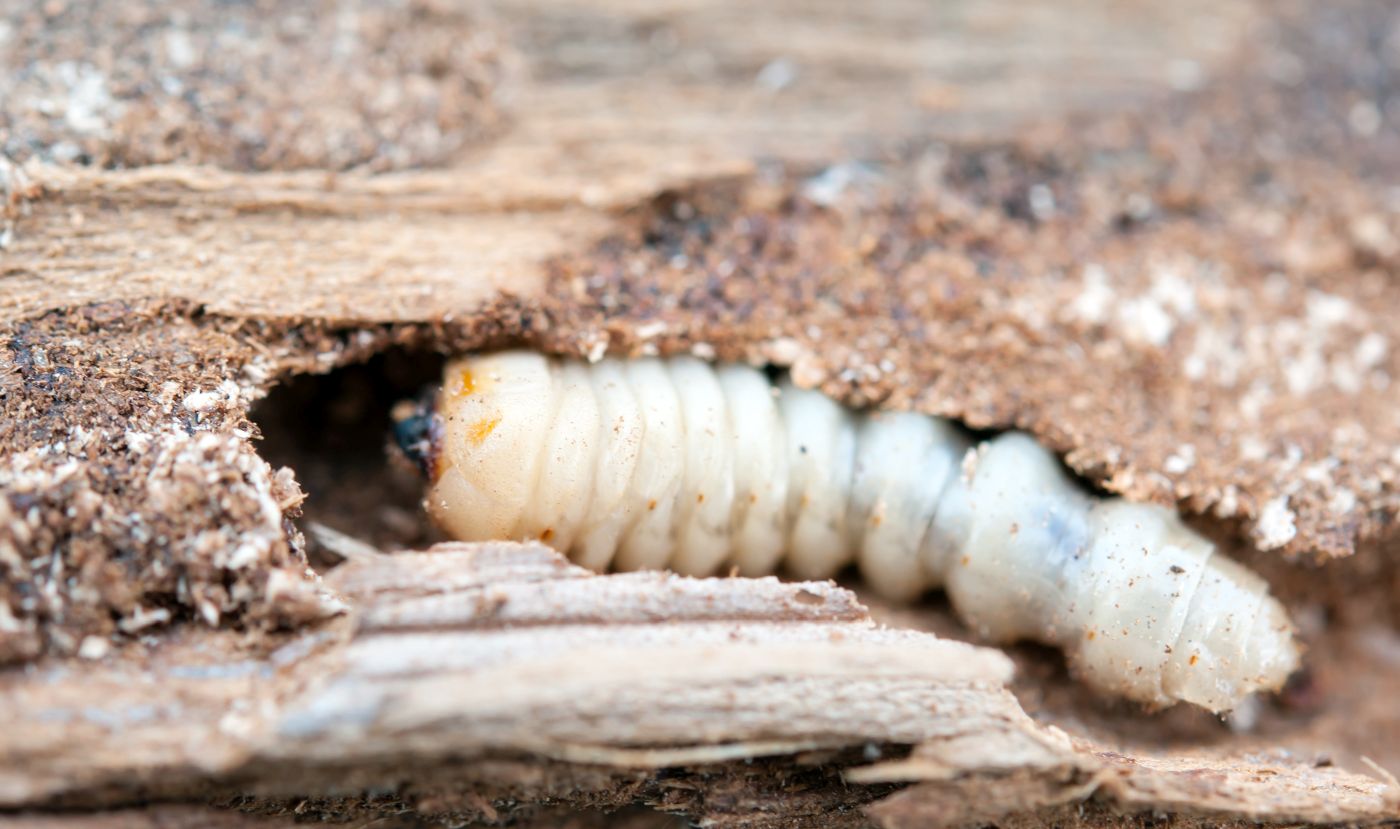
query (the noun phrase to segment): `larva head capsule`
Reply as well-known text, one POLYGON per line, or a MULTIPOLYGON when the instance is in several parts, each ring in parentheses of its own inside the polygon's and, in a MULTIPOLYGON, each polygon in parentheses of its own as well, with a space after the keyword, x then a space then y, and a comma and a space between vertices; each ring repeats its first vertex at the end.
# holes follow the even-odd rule
POLYGON ((405 400, 396 405, 391 413, 393 438, 395 444, 405 458, 413 464, 429 479, 435 478, 442 431, 442 424, 436 412, 436 394, 428 393, 413 401, 405 400))

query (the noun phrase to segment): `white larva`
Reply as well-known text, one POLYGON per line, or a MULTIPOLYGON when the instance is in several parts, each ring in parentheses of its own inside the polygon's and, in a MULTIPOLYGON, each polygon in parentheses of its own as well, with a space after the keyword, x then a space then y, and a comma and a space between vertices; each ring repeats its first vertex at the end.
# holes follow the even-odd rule
POLYGON ((751 577, 783 568, 800 578, 827 578, 854 561, 875 591, 904 601, 942 585, 961 618, 991 640, 1036 640, 1063 648, 1077 677, 1103 691, 1158 706, 1184 700, 1217 712, 1231 709, 1256 690, 1277 690, 1298 664, 1299 654, 1286 613, 1259 577, 1223 556, 1168 509, 1090 495, 1075 484, 1055 457, 1025 433, 1008 432, 975 448, 958 428, 942 419, 909 413, 852 413, 821 394, 771 382, 762 372, 743 366, 714 367, 690 357, 580 363, 516 351, 461 358, 448 364, 437 406, 439 429, 427 503, 434 520, 460 540, 541 539, 595 570, 667 567, 701 577, 732 567, 751 577))

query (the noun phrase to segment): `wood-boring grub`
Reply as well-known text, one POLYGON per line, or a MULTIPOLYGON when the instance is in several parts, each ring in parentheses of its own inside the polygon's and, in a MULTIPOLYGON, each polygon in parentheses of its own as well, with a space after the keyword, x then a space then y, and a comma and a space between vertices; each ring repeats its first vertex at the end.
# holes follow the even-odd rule
POLYGON ((1089 495, 1073 481, 1055 457, 1024 433, 1008 432, 977 445, 952 422, 911 413, 848 410, 826 397, 745 365, 712 366, 688 355, 662 359, 563 361, 515 350, 459 357, 447 363, 425 414, 412 405, 395 430, 402 449, 427 470, 426 508, 438 524, 460 541, 538 540, 594 571, 672 569, 688 575, 711 576, 730 568, 745 576, 769 575, 780 569, 802 579, 832 578, 853 562, 872 591, 890 600, 912 602, 932 588, 945 588, 962 621, 988 641, 1036 640, 1063 649, 1075 674, 1094 689, 1161 708, 1182 701, 1223 713, 1250 701, 1255 691, 1278 692, 1300 663, 1292 624, 1261 578, 1225 557, 1166 508, 1089 495))

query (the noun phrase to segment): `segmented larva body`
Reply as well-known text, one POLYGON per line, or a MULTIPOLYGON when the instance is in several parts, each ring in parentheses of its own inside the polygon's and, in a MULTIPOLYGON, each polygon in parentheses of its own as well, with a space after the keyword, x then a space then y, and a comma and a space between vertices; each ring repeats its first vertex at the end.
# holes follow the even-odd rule
POLYGON ((916 413, 850 412, 821 394, 770 381, 763 372, 741 365, 713 366, 689 357, 584 363, 556 360, 525 351, 466 357, 449 363, 436 407, 440 423, 428 507, 436 522, 461 540, 540 539, 594 570, 668 568, 690 575, 710 575, 734 566, 743 575, 771 574, 781 566, 799 578, 828 578, 853 560, 875 591, 906 601, 942 585, 960 617, 990 640, 1036 640, 1062 648, 1079 678, 1098 689, 1154 705, 1187 701, 1217 712, 1230 709, 1255 690, 1279 688, 1299 661, 1287 614, 1258 576, 1227 559, 1165 508, 1093 496, 1076 485, 1053 455, 1025 433, 1008 432, 975 448, 956 425, 916 413))

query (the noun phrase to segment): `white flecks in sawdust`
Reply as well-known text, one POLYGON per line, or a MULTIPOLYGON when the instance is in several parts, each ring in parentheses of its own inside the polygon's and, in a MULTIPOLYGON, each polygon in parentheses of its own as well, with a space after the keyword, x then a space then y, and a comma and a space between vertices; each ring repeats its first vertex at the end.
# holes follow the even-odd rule
POLYGON ((1053 218, 1057 208, 1057 203, 1052 189, 1044 184, 1036 184, 1029 188, 1027 194, 1027 204, 1032 214, 1038 221, 1045 222, 1053 218))
MULTIPOLYGON (((150 436, 146 444, 150 453, 147 500, 154 506, 149 515, 158 516, 172 510, 204 509, 212 518, 201 530, 175 537, 165 535, 165 528, 145 525, 146 516, 132 515, 130 529, 133 535, 158 539, 176 561, 206 561, 222 572, 245 571, 279 558, 279 550, 287 543, 283 522, 284 509, 276 494, 288 482, 276 479, 269 465, 253 452, 241 436, 225 431, 196 431, 192 434, 177 426, 150 436), (191 503, 190 492, 202 490, 210 495, 206 503, 191 503), (233 512, 243 517, 239 522, 211 520, 233 512)), ((236 579, 229 588, 226 601, 213 592, 198 590, 182 581, 182 599, 192 605, 200 618, 212 627, 219 624, 223 613, 235 607, 268 601, 264 587, 251 580, 236 579)), ((286 575, 301 585, 301 599, 315 603, 316 581, 310 572, 286 575)))
MULTIPOLYGON (((172 28, 166 31, 164 39, 165 43, 166 55, 170 65, 178 69, 184 69, 194 64, 198 56, 198 51, 188 31, 180 28, 172 28)), ((178 78, 172 76, 162 79, 163 84, 171 94, 178 94, 182 86, 178 78)))
POLYGON ((1305 302, 1305 312, 1308 323, 1315 328, 1325 329, 1345 322, 1355 317, 1356 309, 1350 301, 1344 298, 1318 291, 1311 291, 1305 302))
POLYGON ((1356 494, 1350 489, 1343 487, 1338 487, 1332 494, 1327 503, 1328 510, 1336 515, 1341 516, 1351 513, 1356 507, 1358 500, 1356 494))
POLYGON ((1166 473, 1173 475, 1182 475, 1195 465, 1196 459, 1196 451, 1193 444, 1183 444, 1171 455, 1164 460, 1163 469, 1166 473))
POLYGON ((609 335, 604 332, 595 332, 594 336, 590 338, 592 343, 589 345, 585 356, 589 363, 596 363, 602 360, 606 355, 610 344, 609 335))
POLYGON ((1186 273, 1210 271, 1204 264, 1186 263, 1179 265, 1156 264, 1150 270, 1151 282, 1146 292, 1125 301, 1120 307, 1117 317, 1118 328, 1128 340, 1159 348, 1166 346, 1179 326, 1194 318, 1197 307, 1196 283, 1187 277, 1186 273))
POLYGON ((1079 291, 1068 302, 1068 313, 1071 320, 1093 326, 1113 324, 1125 341, 1149 348, 1163 348, 1168 344, 1179 327, 1196 316, 1201 286, 1215 278, 1214 269, 1205 263, 1185 260, 1171 263, 1154 263, 1147 268, 1147 284, 1137 292, 1126 291, 1127 286, 1139 283, 1134 274, 1111 274, 1101 265, 1092 263, 1085 266, 1081 275, 1079 291))
POLYGON ((768 362, 775 366, 786 367, 793 365, 809 352, 799 341, 786 337, 773 340, 767 344, 763 350, 768 362))
POLYGON ((106 656, 111 650, 110 641, 102 637, 90 635, 84 638, 78 650, 78 656, 83 659, 90 660, 99 660, 106 656))
MULTIPOLYGON (((19 493, 69 491, 66 516, 79 530, 100 524, 119 525, 127 539, 161 550, 160 561, 153 564, 152 576, 177 575, 176 598, 209 625, 219 625, 226 614, 249 606, 325 617, 339 611, 338 599, 322 589, 314 573, 296 561, 289 548, 284 514, 299 503, 299 491, 288 469, 275 472, 248 444, 249 431, 239 425, 244 405, 262 392, 260 385, 223 380, 210 390, 167 381, 149 396, 151 404, 121 429, 87 428, 77 424, 47 443, 15 454, 0 465, 0 492, 19 493), (102 460, 93 461, 93 449, 116 448, 139 473, 141 501, 150 507, 118 514, 106 494, 102 460), (172 521, 168 518, 195 513, 207 520, 172 521), (266 569, 266 578, 255 578, 258 569, 266 569)), ((0 497, 0 559, 14 579, 34 582, 49 612, 58 616, 65 602, 57 587, 68 577, 66 556, 55 546, 39 557, 26 550, 42 539, 44 517, 37 506, 19 514, 11 501, 0 497)), ((116 622, 121 633, 134 634, 175 618, 169 607, 139 605, 116 622)), ((101 636, 72 641, 67 632, 57 628, 50 634, 57 646, 88 658, 101 658, 101 636)), ((21 619, 0 602, 0 632, 8 619, 16 630, 33 628, 34 618, 21 619)), ((74 588, 70 600, 82 599, 82 588, 74 588)))
POLYGON ((124 433, 123 438, 127 451, 133 454, 145 453, 154 437, 146 432, 129 430, 124 433))
POLYGON ((1388 387, 1390 379, 1383 366, 1389 350, 1385 336, 1366 329, 1374 327, 1371 315, 1350 300, 1320 291, 1310 291, 1306 298, 1303 317, 1280 320, 1273 328, 1273 343, 1289 392, 1300 397, 1325 386, 1353 395, 1388 387))
POLYGON ((1294 512, 1288 506, 1289 498, 1285 495, 1273 499, 1265 503, 1254 529, 1255 540, 1261 550, 1269 550, 1281 548, 1290 542, 1297 534, 1294 512))
POLYGON ((656 338, 666 334, 669 325, 663 321, 652 321, 638 326, 634 333, 635 337, 640 340, 648 340, 656 338))
POLYGON ((232 411, 256 398, 257 392, 251 385, 243 385, 226 378, 213 389, 191 391, 182 398, 182 405, 186 410, 199 414, 203 414, 215 411, 232 411))
POLYGON ((875 167, 858 162, 849 162, 832 166, 805 181, 801 191, 804 198, 818 205, 826 207, 834 206, 852 191, 868 190, 883 178, 875 167))
POLYGON ((1385 336, 1377 332, 1369 332, 1362 337, 1357 344, 1354 354, 1354 359, 1359 366, 1369 369, 1379 366, 1387 356, 1389 349, 1388 342, 1385 336))
POLYGON ((1223 488, 1214 508, 1214 514, 1218 517, 1224 519, 1237 517, 1240 513, 1240 502, 1239 498, 1240 492, 1237 486, 1230 484, 1223 488))
POLYGON ((1051 323, 1055 308, 1025 295, 1014 295, 1004 299, 998 297, 998 302, 1006 308, 1009 313, 1022 321, 1029 329, 1038 331, 1046 329, 1051 323))
MULTIPOLYGON (((39 61, 30 66, 29 86, 34 91, 11 102, 16 112, 33 113, 52 122, 60 123, 77 136, 105 137, 111 132, 112 124, 124 114, 125 106, 111 95, 107 76, 95 66, 86 62, 66 61, 50 64, 39 61)), ((57 161, 73 161, 81 155, 82 149, 73 141, 59 141, 49 148, 49 152, 57 161)))
POLYGON ((118 623, 118 627, 125 633, 135 633, 150 627, 167 623, 171 618, 169 610, 165 608, 147 608, 139 605, 134 611, 118 623))
POLYGON ((246 378, 248 387, 259 390, 265 387, 277 372, 277 362, 269 356, 262 354, 258 354, 242 367, 242 375, 246 378))
POLYGON ((1204 264, 1186 263, 1182 265, 1159 264, 1152 267, 1151 272, 1152 282, 1149 295, 1177 318, 1183 320, 1193 318, 1198 305, 1197 293, 1198 283, 1184 276, 1188 268, 1200 272, 1208 281, 1215 278, 1214 269, 1204 264))
POLYGON ((1392 231, 1383 216, 1373 213, 1359 217, 1350 224, 1349 229, 1352 241, 1358 249, 1378 258, 1390 258, 1400 253, 1400 241, 1392 231))
POLYGON ((1231 388, 1237 384, 1244 370, 1244 352, 1238 348, 1230 334, 1213 325, 1199 326, 1194 334, 1190 351, 1182 364, 1185 377, 1193 381, 1207 380, 1220 387, 1231 388))
POLYGON ((1081 291, 1070 303, 1071 314, 1082 322, 1092 325, 1100 325, 1107 321, 1109 312, 1117 296, 1110 285, 1107 271, 1101 266, 1096 264, 1088 264, 1083 270, 1081 291))
MULTIPOLYGON (((1276 396, 1272 386, 1266 381, 1262 379, 1256 379, 1250 385, 1247 391, 1241 395, 1237 404, 1237 410, 1247 424, 1257 424, 1261 422, 1265 407, 1273 402, 1276 396)), ((1248 460, 1261 460, 1267 455, 1267 448, 1252 449, 1247 447, 1244 456, 1248 460)))
POLYGON ((58 63, 55 68, 61 83, 67 87, 67 99, 62 108, 64 122, 77 133, 85 135, 105 135, 110 129, 110 115, 114 108, 121 109, 109 92, 107 78, 97 67, 90 64, 71 62, 58 63))
MULTIPOLYGON (((1260 424, 1277 413, 1288 397, 1305 397, 1327 389, 1350 395, 1363 395, 1387 389, 1391 381, 1388 365, 1391 356, 1390 343, 1368 310, 1355 300, 1318 290, 1300 291, 1284 277, 1270 282, 1267 302, 1296 308, 1293 313, 1284 312, 1268 325, 1256 325, 1206 311, 1210 321, 1187 333, 1189 348, 1181 364, 1185 378, 1233 389, 1246 377, 1252 377, 1247 388, 1235 398, 1242 425, 1260 424)), ((1212 290, 1225 299, 1217 304, 1205 291, 1205 307, 1246 307, 1245 298, 1228 296, 1233 289, 1225 281, 1212 290)))
POLYGON ((1335 458, 1330 458, 1310 464, 1302 470, 1301 475, 1302 479, 1311 483, 1317 484, 1325 488, 1330 488, 1334 485, 1333 472, 1340 466, 1340 461, 1335 458))
POLYGON ((809 389, 819 387, 828 375, 827 370, 822 362, 813 355, 805 355, 800 358, 790 367, 789 374, 792 381, 798 388, 809 389))
POLYGON ((220 395, 213 391, 202 391, 191 393, 185 396, 182 402, 184 407, 193 412, 206 412, 212 410, 220 400, 220 395))

